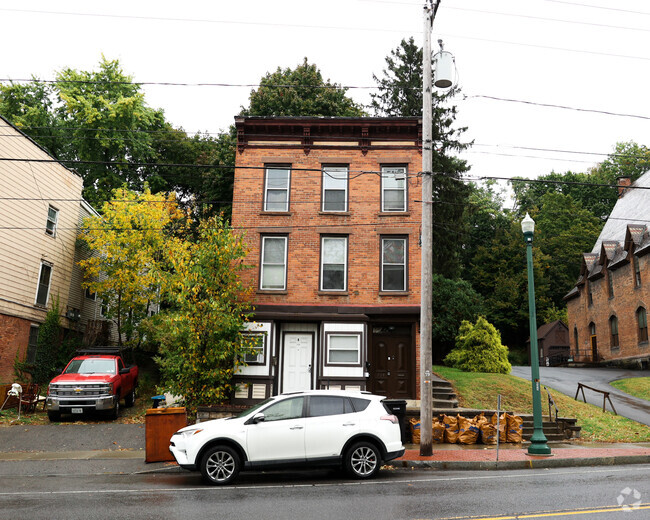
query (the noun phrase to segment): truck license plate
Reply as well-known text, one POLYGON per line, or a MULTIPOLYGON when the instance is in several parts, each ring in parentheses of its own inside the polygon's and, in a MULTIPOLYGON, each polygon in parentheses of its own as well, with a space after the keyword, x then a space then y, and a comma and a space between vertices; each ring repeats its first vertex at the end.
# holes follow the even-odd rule
POLYGON ((72 408, 71 412, 74 414, 79 414, 83 413, 83 408, 72 408))

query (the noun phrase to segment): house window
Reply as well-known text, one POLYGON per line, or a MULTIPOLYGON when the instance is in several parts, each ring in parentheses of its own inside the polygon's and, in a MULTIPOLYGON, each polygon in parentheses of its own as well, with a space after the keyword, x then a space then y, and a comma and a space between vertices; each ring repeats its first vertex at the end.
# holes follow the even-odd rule
POLYGON ((245 345, 243 358, 246 363, 250 365, 259 365, 265 363, 265 357, 266 333, 244 333, 243 336, 248 340, 245 345))
POLYGON ((85 291, 85 298, 91 300, 95 301, 96 299, 96 293, 91 291, 89 288, 86 288, 85 291))
POLYGON ((407 285, 406 275, 407 255, 406 238, 390 237, 392 238, 382 238, 381 269, 381 291, 406 291, 407 285))
POLYGON ((612 271, 607 270, 606 277, 607 277, 608 295, 610 299, 614 297, 613 275, 612 271))
POLYGON ((576 326, 574 326, 574 334, 573 332, 574 337, 574 341, 576 354, 579 353, 579 341, 578 330, 576 326))
POLYGON ((55 236, 58 217, 58 209, 57 209, 50 205, 48 208, 48 213, 45 233, 51 236, 55 236))
POLYGON ((635 287, 640 287, 641 285, 641 275, 639 263, 639 259, 636 255, 632 255, 633 260, 634 278, 635 287))
POLYGON ((35 304, 42 306, 46 306, 48 299, 52 270, 52 265, 42 261, 39 274, 37 292, 36 297, 35 304))
POLYGON ((321 285, 320 289, 323 291, 345 291, 347 283, 347 237, 322 237, 321 242, 321 274, 320 272, 321 285))
POLYGON ((406 167, 381 167, 382 203, 381 211, 385 212, 403 212, 407 210, 406 201, 406 167))
POLYGON ((265 290, 286 290, 286 282, 287 237, 277 236, 267 236, 262 238, 260 289, 265 290))
POLYGON ((593 299, 592 284, 588 279, 587 281, 588 301, 588 305, 593 305, 593 299))
POLYGON ((648 340, 647 312, 645 308, 641 307, 637 310, 637 319, 639 330, 639 342, 647 342, 648 340))
POLYGON ((348 167, 338 167, 328 166, 323 168, 322 177, 322 211, 327 212, 347 212, 348 187, 348 167))
POLYGON ((616 316, 612 316, 609 321, 610 327, 610 346, 612 349, 619 348, 619 339, 618 324, 618 320, 616 316))
POLYGON ((327 364, 359 365, 360 361, 360 334, 329 333, 327 336, 327 364))
POLYGON ((274 166, 266 168, 264 207, 264 211, 283 212, 287 212, 289 208, 290 169, 288 166, 274 166))
POLYGON ((36 354, 38 341, 39 327, 38 325, 31 325, 29 333, 27 353, 26 358, 26 362, 32 365, 35 361, 36 354))

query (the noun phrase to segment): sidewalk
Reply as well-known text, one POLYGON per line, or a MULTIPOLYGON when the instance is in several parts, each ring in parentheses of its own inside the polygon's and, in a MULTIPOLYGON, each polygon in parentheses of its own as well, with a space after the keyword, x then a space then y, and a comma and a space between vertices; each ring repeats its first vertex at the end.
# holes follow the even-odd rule
MULTIPOLYGON (((20 462, 27 463, 38 461, 101 461, 109 472, 113 464, 118 472, 158 472, 181 471, 173 462, 145 464, 145 436, 144 425, 106 424, 102 425, 57 425, 0 427, 0 461, 11 462, 12 466, 20 462)), ((650 464, 650 443, 622 444, 586 443, 574 441, 570 443, 549 443, 552 453, 551 457, 527 456, 526 445, 505 444, 500 446, 498 462, 496 446, 447 444, 434 444, 432 457, 420 457, 419 445, 406 445, 406 453, 402 458, 391 461, 390 465, 397 467, 410 467, 452 470, 522 469, 634 464, 650 464)))

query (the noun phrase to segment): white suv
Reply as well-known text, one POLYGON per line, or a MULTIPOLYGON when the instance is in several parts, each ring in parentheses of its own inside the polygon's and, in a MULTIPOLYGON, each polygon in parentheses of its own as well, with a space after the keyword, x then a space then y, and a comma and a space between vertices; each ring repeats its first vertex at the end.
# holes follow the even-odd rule
POLYGON ((305 392, 278 395, 261 402, 236 417, 207 421, 183 428, 171 436, 170 449, 181 468, 199 470, 207 483, 216 485, 231 483, 242 469, 247 470, 292 467, 343 466, 351 476, 360 479, 370 478, 376 474, 383 463, 404 455, 398 420, 383 403, 384 397, 361 392, 314 390, 305 392))

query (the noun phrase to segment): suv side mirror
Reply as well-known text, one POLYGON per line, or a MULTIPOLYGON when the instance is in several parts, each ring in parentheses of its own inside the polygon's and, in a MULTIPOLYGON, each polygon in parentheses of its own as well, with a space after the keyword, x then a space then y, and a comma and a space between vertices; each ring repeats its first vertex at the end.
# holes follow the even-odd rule
POLYGON ((265 420, 265 417, 263 413, 258 413, 256 414, 255 414, 252 420, 252 424, 256 424, 265 420))

